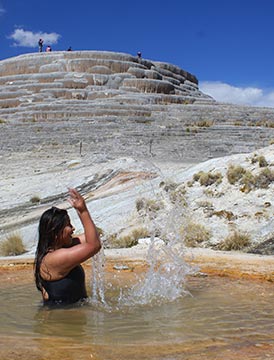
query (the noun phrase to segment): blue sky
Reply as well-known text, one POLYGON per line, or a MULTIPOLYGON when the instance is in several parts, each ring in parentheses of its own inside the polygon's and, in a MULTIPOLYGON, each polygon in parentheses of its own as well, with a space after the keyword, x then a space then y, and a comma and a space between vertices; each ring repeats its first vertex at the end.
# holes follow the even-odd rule
POLYGON ((37 52, 37 42, 40 37, 55 50, 65 50, 70 46, 75 50, 99 50, 123 52, 135 55, 140 50, 144 58, 154 60, 172 63, 194 74, 199 80, 201 90, 211 95, 219 101, 260 106, 274 106, 274 0, 160 0, 133 1, 127 0, 82 0, 78 1, 58 0, 0 0, 0 60, 24 53, 37 52))

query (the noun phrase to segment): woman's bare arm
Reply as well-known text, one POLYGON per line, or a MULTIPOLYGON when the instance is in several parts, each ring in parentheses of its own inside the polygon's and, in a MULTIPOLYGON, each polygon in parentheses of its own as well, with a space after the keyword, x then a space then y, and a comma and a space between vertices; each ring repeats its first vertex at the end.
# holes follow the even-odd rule
POLYGON ((61 277, 65 275, 74 267, 96 254, 101 248, 101 242, 95 226, 86 205, 84 198, 74 189, 69 189, 69 196, 70 194, 69 202, 76 210, 84 228, 84 234, 79 236, 80 243, 69 248, 61 248, 50 253, 48 253, 45 259, 46 265, 53 273, 54 277, 61 277))

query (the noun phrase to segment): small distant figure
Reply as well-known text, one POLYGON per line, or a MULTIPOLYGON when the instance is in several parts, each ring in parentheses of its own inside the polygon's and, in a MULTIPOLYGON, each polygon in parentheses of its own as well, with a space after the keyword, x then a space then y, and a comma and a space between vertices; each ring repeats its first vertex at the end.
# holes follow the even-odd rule
POLYGON ((69 48, 68 47, 67 51, 72 51, 72 47, 70 45, 69 48))
POLYGON ((137 56, 140 60, 142 56, 142 53, 139 51, 137 52, 137 56))
POLYGON ((51 46, 49 44, 46 49, 46 52, 51 52, 52 50, 51 46))
POLYGON ((43 39, 40 38, 38 42, 39 50, 39 52, 42 52, 43 50, 43 39))

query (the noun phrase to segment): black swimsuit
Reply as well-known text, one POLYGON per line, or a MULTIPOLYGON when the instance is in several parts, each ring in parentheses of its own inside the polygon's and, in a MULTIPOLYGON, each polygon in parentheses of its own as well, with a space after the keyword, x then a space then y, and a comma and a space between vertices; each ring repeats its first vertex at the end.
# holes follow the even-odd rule
POLYGON ((71 304, 79 301, 79 300, 87 298, 87 294, 85 284, 85 274, 83 269, 81 265, 79 265, 74 268, 63 278, 59 280, 51 281, 47 281, 42 278, 42 286, 46 291, 49 298, 43 301, 45 305, 62 305, 71 304))

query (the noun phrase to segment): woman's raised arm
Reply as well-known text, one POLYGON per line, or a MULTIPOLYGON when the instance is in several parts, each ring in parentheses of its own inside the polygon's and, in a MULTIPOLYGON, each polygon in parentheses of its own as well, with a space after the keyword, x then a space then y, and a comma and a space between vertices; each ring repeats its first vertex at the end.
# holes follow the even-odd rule
POLYGON ((81 235, 80 243, 71 247, 65 248, 61 248, 55 251, 48 254, 47 259, 48 266, 52 267, 55 273, 58 273, 60 277, 67 273, 75 266, 80 264, 99 252, 101 248, 101 244, 99 236, 97 232, 96 227, 92 219, 88 210, 84 199, 76 189, 69 189, 69 197, 68 201, 76 210, 81 221, 84 229, 84 233, 85 234, 81 235))

